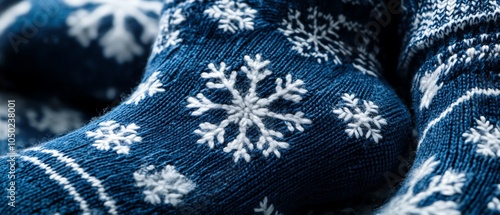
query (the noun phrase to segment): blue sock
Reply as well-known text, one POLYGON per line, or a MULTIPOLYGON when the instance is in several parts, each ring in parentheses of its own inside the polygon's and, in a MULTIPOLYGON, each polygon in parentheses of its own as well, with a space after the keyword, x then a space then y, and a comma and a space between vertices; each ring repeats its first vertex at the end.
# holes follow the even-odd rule
MULTIPOLYGON (((377 34, 363 30, 370 17, 358 18, 357 14, 368 14, 375 6, 367 4, 302 2, 298 1, 222 1, 208 2, 194 1, 167 3, 163 13, 161 32, 156 42, 142 82, 131 96, 107 114, 70 134, 22 152, 16 157, 15 204, 15 208, 3 203, 0 210, 5 213, 52 213, 69 214, 73 213, 146 214, 156 213, 173 214, 262 214, 295 213, 303 207, 330 203, 351 197, 384 181, 383 173, 396 167, 398 157, 408 141, 410 126, 410 116, 402 102, 380 77, 377 34)), ((6 187, 11 180, 3 176, 2 181, 6 187)), ((0 171, 7 172, 8 165, 0 165, 0 171)))
POLYGON ((418 148, 414 165, 398 193, 379 211, 382 214, 500 214, 500 176, 498 172, 500 165, 500 76, 498 69, 499 40, 497 20, 500 8, 496 1, 460 1, 426 2, 412 2, 405 4, 406 12, 406 31, 405 48, 401 60, 400 68, 405 73, 413 76, 412 97, 418 135, 418 148))
POLYGON ((65 100, 75 99, 108 102, 120 98, 122 93, 129 93, 131 88, 139 82, 142 73, 158 30, 158 21, 162 6, 161 0, 134 0, 130 1, 108 0, 93 1, 85 0, 9 0, 0 2, 0 87, 13 91, 27 93, 42 92, 46 95, 56 95, 65 100))

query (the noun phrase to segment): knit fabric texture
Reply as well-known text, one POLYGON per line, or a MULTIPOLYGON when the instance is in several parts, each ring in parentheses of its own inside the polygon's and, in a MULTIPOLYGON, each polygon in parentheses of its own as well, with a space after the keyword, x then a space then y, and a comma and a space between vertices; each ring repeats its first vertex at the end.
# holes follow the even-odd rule
POLYGON ((500 13, 500 5, 496 0, 486 1, 474 1, 456 0, 450 1, 429 0, 425 1, 405 1, 405 20, 404 25, 405 43, 400 62, 400 70, 413 78, 412 97, 418 137, 418 147, 414 166, 397 194, 380 210, 380 214, 500 214, 500 175, 498 171, 500 167, 500 75, 498 71, 500 46, 497 19, 500 13))
MULTIPOLYGON (((217 1, 165 1, 160 20, 160 29, 141 82, 130 96, 106 115, 92 121, 82 128, 34 148, 1 157, 4 163, 15 163, 15 178, 1 177, 1 185, 16 183, 7 189, 9 204, 0 205, 1 214, 281 214, 295 214, 308 206, 326 204, 346 199, 384 182, 384 173, 397 167, 398 157, 409 141, 411 124, 410 114, 391 88, 381 77, 379 32, 366 30, 370 17, 358 17, 384 6, 382 2, 362 1, 344 1, 334 4, 321 1, 238 1, 221 0, 217 1)), ((85 3, 101 1, 64 1, 85 8, 85 3)), ((0 172, 9 172, 10 166, 0 164, 0 172)))

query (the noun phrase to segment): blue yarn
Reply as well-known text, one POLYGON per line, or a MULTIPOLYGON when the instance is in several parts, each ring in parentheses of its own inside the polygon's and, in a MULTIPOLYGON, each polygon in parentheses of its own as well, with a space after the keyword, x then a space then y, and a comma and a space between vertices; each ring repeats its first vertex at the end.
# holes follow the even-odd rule
MULTIPOLYGON (((367 14, 382 4, 369 1, 331 4, 317 1, 221 1, 216 2, 194 1, 165 3, 160 24, 160 33, 154 45, 141 83, 129 97, 111 111, 74 132, 19 153, 16 157, 15 208, 5 204, 0 205, 1 214, 194 214, 268 214, 275 213, 294 214, 310 206, 336 203, 375 187, 384 181, 384 173, 397 167, 398 156, 409 142, 411 119, 405 107, 390 87, 380 76, 378 34, 364 30, 369 17, 357 17, 361 13, 367 14), (324 47, 300 41, 312 31, 315 17, 328 38, 321 41, 324 47), (240 11, 240 18, 226 20, 226 10, 240 11)), ((8 172, 9 165, 0 165, 0 172, 8 172)), ((1 177, 2 184, 7 185, 11 181, 6 177, 1 177)), ((7 164, 10 157, 1 157, 7 164)))
POLYGON ((497 20, 500 7, 496 1, 466 1, 458 0, 445 2, 431 1, 405 1, 405 40, 400 62, 400 70, 413 79, 412 98, 418 136, 418 146, 415 163, 407 178, 396 195, 378 212, 382 214, 500 214, 499 188, 500 178, 497 172, 500 167, 499 159, 500 129, 500 76, 498 72, 498 24, 497 20))

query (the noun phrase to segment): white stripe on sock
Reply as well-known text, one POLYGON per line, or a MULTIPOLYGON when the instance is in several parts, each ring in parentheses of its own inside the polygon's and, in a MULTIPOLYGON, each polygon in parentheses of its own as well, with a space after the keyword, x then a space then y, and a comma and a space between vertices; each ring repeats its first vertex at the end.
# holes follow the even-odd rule
POLYGON ((446 117, 448 114, 452 112, 455 107, 471 99, 475 96, 477 95, 494 96, 499 96, 500 94, 500 89, 482 89, 474 88, 471 90, 467 91, 467 93, 459 98, 453 103, 444 111, 438 117, 433 120, 428 124, 423 132, 418 144, 419 147, 423 141, 426 137, 428 131, 436 124, 442 119, 446 117))
POLYGON ((45 149, 38 151, 56 156, 58 161, 59 160, 63 162, 68 166, 72 168, 76 172, 84 179, 88 181, 92 186, 96 188, 100 199, 104 201, 104 205, 109 208, 108 212, 111 214, 116 215, 118 214, 116 208, 115 201, 106 193, 106 189, 102 184, 100 180, 95 177, 90 175, 75 162, 75 160, 69 157, 58 151, 45 149))
POLYGON ((409 52, 405 58, 404 62, 402 64, 402 70, 407 71, 411 61, 416 53, 429 47, 438 41, 453 33, 457 32, 459 28, 463 29, 466 27, 476 25, 480 23, 486 23, 497 20, 500 14, 500 8, 496 8, 490 12, 481 12, 474 14, 470 15, 468 14, 461 18, 451 20, 445 24, 441 24, 439 28, 429 29, 424 36, 421 32, 421 36, 417 36, 415 40, 412 40, 410 49, 407 51, 409 52))
POLYGON ((38 158, 34 157, 24 156, 20 156, 20 158, 26 161, 28 161, 36 165, 45 170, 45 173, 50 176, 49 178, 56 181, 61 185, 63 185, 63 188, 68 191, 75 201, 79 203, 80 207, 80 208, 83 212, 84 215, 90 215, 90 212, 86 201, 85 201, 71 184, 68 179, 60 175, 49 166, 46 164, 40 161, 38 158))

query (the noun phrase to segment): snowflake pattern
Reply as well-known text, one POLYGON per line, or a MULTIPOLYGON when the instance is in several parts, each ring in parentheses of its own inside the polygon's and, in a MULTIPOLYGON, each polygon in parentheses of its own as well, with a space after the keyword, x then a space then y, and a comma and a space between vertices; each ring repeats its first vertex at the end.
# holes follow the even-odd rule
POLYGON ((500 157, 500 127, 492 125, 483 115, 478 119, 476 120, 477 126, 464 133, 462 136, 467 139, 464 141, 467 143, 472 143, 477 144, 477 148, 476 153, 496 158, 500 157))
POLYGON ((351 138, 353 135, 357 138, 364 136, 367 139, 372 138, 377 144, 381 138, 382 140, 381 130, 382 126, 387 124, 386 120, 378 114, 378 106, 371 101, 363 100, 362 105, 359 105, 360 100, 357 97, 356 99, 354 94, 349 94, 345 93, 342 97, 345 107, 334 109, 333 113, 337 114, 339 119, 343 119, 345 122, 349 122, 345 131, 351 138))
POLYGON ((186 20, 183 14, 181 7, 176 9, 168 9, 164 12, 160 21, 160 33, 156 40, 152 53, 157 54, 164 50, 166 48, 170 46, 174 46, 183 41, 179 36, 180 32, 179 25, 186 20))
POLYGON ((409 187, 404 195, 392 200, 381 213, 385 214, 437 214, 456 215, 460 214, 457 203, 451 200, 447 201, 440 200, 432 202, 427 205, 423 205, 424 203, 428 203, 429 199, 437 194, 448 197, 463 193, 462 192, 466 178, 465 173, 457 173, 449 168, 443 175, 435 175, 430 178, 430 182, 424 186, 416 186, 420 183, 422 183, 423 179, 433 173, 439 163, 432 157, 427 160, 409 176, 409 187), (416 191, 416 187, 420 187, 423 189, 418 192, 416 191))
POLYGON ((352 59, 353 66, 364 74, 368 74, 373 76, 377 76, 377 67, 375 54, 379 50, 368 51, 366 46, 369 42, 369 37, 373 34, 365 29, 362 24, 356 22, 348 21, 345 16, 341 14, 336 17, 326 13, 319 11, 317 7, 311 7, 307 9, 307 14, 303 15, 300 10, 290 10, 286 19, 284 19, 279 30, 286 36, 288 41, 292 43, 292 50, 294 50, 304 57, 312 57, 316 59, 318 63, 331 61, 336 64, 342 64, 342 59, 348 58, 352 59), (362 44, 354 48, 341 40, 339 33, 340 29, 356 32, 360 35, 364 35, 362 44))
POLYGON ((268 206, 268 200, 267 196, 263 199, 262 203, 261 201, 258 208, 254 208, 254 212, 258 213, 262 213, 264 215, 273 215, 274 212, 274 215, 281 215, 276 209, 276 212, 273 204, 272 204, 268 206))
POLYGON ((216 2, 213 6, 203 12, 212 18, 219 20, 219 28, 225 32, 230 31, 228 32, 234 33, 239 30, 254 30, 254 19, 257 11, 253 9, 245 3, 237 2, 230 0, 221 0, 216 2))
POLYGON ((218 68, 213 64, 208 65, 210 72, 201 74, 201 78, 217 80, 218 82, 209 81, 206 85, 208 89, 224 89, 230 92, 232 96, 231 104, 222 104, 214 103, 202 94, 197 94, 196 98, 192 97, 188 98, 188 108, 197 108, 191 115, 199 116, 207 111, 217 109, 224 110, 227 114, 227 118, 217 125, 207 122, 200 124, 200 129, 195 130, 195 133, 201 136, 197 143, 206 143, 213 149, 216 141, 222 145, 225 141, 226 127, 232 124, 236 124, 239 128, 239 133, 235 139, 228 143, 223 151, 227 153, 234 151, 234 161, 237 162, 241 157, 249 163, 250 159, 249 151, 254 150, 255 145, 266 158, 272 152, 279 158, 281 155, 279 149, 284 149, 289 147, 288 142, 283 142, 276 140, 285 137, 281 132, 267 128, 264 122, 264 118, 268 117, 284 121, 289 131, 294 132, 295 130, 304 131, 303 124, 312 124, 312 121, 304 117, 305 113, 299 112, 292 114, 283 114, 272 112, 269 108, 270 104, 279 99, 287 100, 297 103, 302 100, 302 95, 308 91, 301 86, 305 83, 301 80, 292 81, 292 76, 288 73, 284 89, 282 79, 277 77, 275 92, 267 98, 259 98, 257 91, 257 84, 273 73, 266 68, 271 61, 261 59, 261 57, 258 53, 253 60, 250 56, 245 56, 244 59, 248 66, 242 66, 240 69, 246 76, 249 80, 249 90, 244 94, 236 89, 235 85, 238 72, 233 70, 227 78, 225 73, 228 69, 223 61, 218 68), (255 143, 250 140, 247 133, 251 127, 257 128, 260 134, 257 142, 255 143))
POLYGON ((108 151, 111 147, 111 144, 114 144, 113 150, 118 154, 128 154, 130 150, 129 146, 135 143, 140 143, 143 139, 137 135, 137 131, 140 127, 133 123, 126 126, 121 125, 114 121, 107 121, 99 123, 100 128, 93 132, 88 130, 86 133, 87 137, 95 139, 94 143, 91 145, 100 150, 108 151))
POLYGON ((65 133, 70 130, 78 128, 83 124, 81 114, 73 110, 66 109, 64 110, 55 110, 46 106, 42 106, 41 111, 41 116, 39 120, 39 114, 34 110, 27 110, 26 115, 29 125, 41 132, 48 131, 52 133, 57 135, 61 135, 65 133))
POLYGON ((134 103, 136 105, 138 105, 140 101, 141 101, 146 98, 146 95, 151 97, 152 96, 157 93, 166 91, 164 90, 166 89, 160 88, 164 85, 159 81, 158 76, 161 73, 159 71, 155 72, 149 77, 145 83, 141 83, 135 91, 125 103, 126 105, 134 103))
POLYGON ((306 57, 315 57, 320 64, 323 61, 328 61, 331 56, 334 63, 341 64, 339 53, 346 53, 351 52, 343 47, 347 47, 343 42, 338 40, 339 36, 337 32, 340 28, 342 23, 346 20, 345 16, 339 15, 336 20, 335 20, 331 14, 325 14, 318 11, 317 7, 312 7, 307 10, 309 14, 307 16, 308 23, 304 24, 300 19, 302 13, 298 10, 289 10, 288 19, 284 19, 282 24, 285 28, 278 28, 294 46, 291 48, 306 57))
POLYGON ((154 205, 163 203, 164 204, 171 204, 172 206, 176 206, 181 203, 184 196, 191 192, 196 187, 195 183, 190 180, 176 170, 174 166, 168 165, 159 172, 152 172, 155 170, 155 166, 151 165, 136 172, 133 175, 136 182, 136 186, 146 188, 143 192, 145 196, 144 201, 154 205))
POLYGON ((129 31, 126 21, 129 18, 133 18, 142 28, 142 33, 139 38, 144 45, 154 41, 157 34, 158 17, 162 7, 162 1, 130 0, 123 1, 109 0, 63 0, 69 6, 88 9, 79 9, 74 12, 68 17, 66 22, 69 27, 69 35, 75 37, 82 46, 87 47, 90 45, 91 41, 96 39, 99 35, 99 28, 103 19, 110 16, 112 17, 112 25, 106 33, 99 39, 99 43, 103 48, 103 55, 108 58, 113 58, 119 63, 123 63, 131 61, 134 57, 144 53, 143 47, 137 42, 133 33, 129 31), (96 5, 91 12, 86 5, 96 5), (151 17, 147 14, 154 14, 156 17, 151 17))

